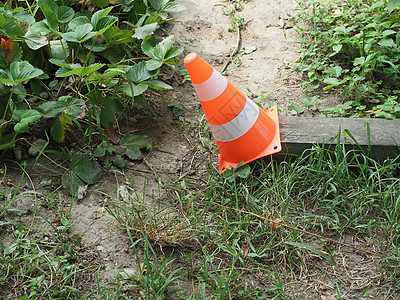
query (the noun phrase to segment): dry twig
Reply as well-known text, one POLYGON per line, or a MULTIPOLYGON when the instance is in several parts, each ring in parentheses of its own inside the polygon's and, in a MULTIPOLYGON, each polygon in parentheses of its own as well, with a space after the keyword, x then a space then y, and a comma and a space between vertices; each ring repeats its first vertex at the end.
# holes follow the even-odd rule
POLYGON ((282 220, 274 220, 258 215, 254 213, 227 206, 217 203, 213 202, 205 201, 211 203, 212 205, 216 205, 224 208, 240 212, 246 214, 251 215, 257 218, 265 220, 270 223, 274 224, 278 226, 282 226, 292 230, 298 231, 308 235, 310 235, 336 244, 347 247, 372 255, 383 258, 384 256, 383 254, 377 253, 356 247, 356 246, 351 245, 326 237, 307 231, 299 228, 293 227, 282 222, 282 220))

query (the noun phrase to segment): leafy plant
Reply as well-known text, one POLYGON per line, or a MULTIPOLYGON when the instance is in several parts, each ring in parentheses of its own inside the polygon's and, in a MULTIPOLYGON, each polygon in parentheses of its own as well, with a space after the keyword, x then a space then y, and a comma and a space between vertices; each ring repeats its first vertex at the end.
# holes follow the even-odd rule
MULTIPOLYGON (((295 68, 306 73, 308 78, 305 86, 310 91, 320 88, 327 90, 334 89, 340 92, 350 106, 342 107, 335 110, 341 115, 344 108, 346 114, 352 114, 356 116, 371 116, 391 118, 397 117, 395 110, 384 105, 397 100, 399 77, 400 52, 399 48, 400 36, 397 29, 400 25, 400 16, 396 13, 399 9, 400 2, 375 0, 368 3, 353 0, 348 2, 334 1, 323 2, 317 1, 303 1, 299 3, 302 10, 294 18, 298 23, 296 31, 300 34, 302 45, 302 56, 295 68)), ((331 109, 330 114, 336 109, 331 109)))
POLYGON ((318 95, 311 97, 306 97, 299 101, 304 105, 305 109, 299 106, 298 104, 294 103, 288 106, 288 109, 292 109, 296 111, 296 112, 300 114, 301 113, 306 112, 307 114, 311 112, 309 111, 315 110, 317 109, 317 105, 324 102, 326 100, 321 100, 318 95))
POLYGON ((142 48, 143 52, 151 58, 146 64, 146 70, 153 71, 159 68, 164 64, 171 65, 169 66, 177 65, 179 62, 176 57, 183 52, 183 48, 178 46, 172 46, 173 42, 173 36, 170 36, 158 43, 153 40, 148 39, 142 42, 142 48))
POLYGON ((119 140, 119 146, 113 146, 112 144, 105 140, 97 147, 94 153, 94 156, 104 159, 104 164, 107 168, 112 163, 119 167, 123 167, 126 163, 124 158, 126 155, 129 159, 136 160, 143 158, 140 149, 147 149, 151 147, 145 138, 141 136, 131 135, 126 135, 119 140))
POLYGON ((184 109, 185 109, 183 105, 180 101, 175 101, 169 104, 168 103, 168 107, 170 107, 174 116, 174 117, 178 117, 182 115, 184 109))
POLYGON ((26 3, 27 11, 20 7, 13 9, 4 4, 0 4, 0 47, 3 51, 0 55, 0 95, 9 101, 0 103, 0 112, 6 122, 2 123, 0 130, 0 149, 13 147, 16 134, 28 131, 29 127, 42 118, 53 120, 50 132, 55 141, 64 142, 68 132, 73 132, 75 125, 84 135, 90 145, 94 133, 102 136, 103 127, 107 129, 115 125, 120 115, 137 100, 138 104, 147 106, 155 117, 156 114, 143 96, 148 88, 159 91, 173 88, 159 78, 163 75, 161 69, 164 65, 173 66, 178 64, 177 56, 184 50, 180 47, 173 45, 173 36, 159 41, 152 36, 161 23, 166 22, 168 13, 181 11, 184 7, 174 1, 161 0, 143 1, 125 1, 121 7, 123 16, 127 14, 129 22, 134 21, 134 31, 120 28, 121 21, 113 12, 119 6, 109 6, 109 1, 95 1, 100 9, 75 11, 73 6, 67 6, 62 2, 50 0, 39 0, 34 4, 26 3), (28 106, 23 102, 26 94, 39 93, 46 88, 50 100, 40 99, 37 105, 28 106), (30 89, 28 93, 24 84, 30 80, 30 89), (14 124, 14 133, 10 131, 8 123, 14 124), (39 13, 43 16, 35 20, 39 13), (136 62, 137 56, 143 56, 136 62), (148 59, 142 55, 148 55, 148 59))
POLYGON ((80 188, 87 184, 94 184, 99 180, 101 175, 100 171, 101 171, 97 164, 93 161, 89 159, 86 155, 81 154, 77 154, 73 156, 71 162, 70 167, 62 176, 62 182, 64 187, 70 191, 73 196, 76 196, 80 188))

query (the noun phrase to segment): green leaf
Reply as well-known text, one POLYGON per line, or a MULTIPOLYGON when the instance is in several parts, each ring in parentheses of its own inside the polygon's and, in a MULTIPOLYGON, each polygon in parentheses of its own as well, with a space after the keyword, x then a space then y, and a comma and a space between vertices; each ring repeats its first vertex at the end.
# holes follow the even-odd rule
POLYGON ((25 61, 19 61, 11 63, 9 71, 0 70, 0 82, 11 84, 15 85, 19 83, 30 79, 35 78, 45 73, 41 70, 34 68, 29 62, 25 61))
POLYGON ((83 154, 77 154, 73 156, 70 166, 70 169, 65 172, 62 177, 62 183, 64 188, 68 189, 73 196, 75 196, 79 188, 80 187, 86 184, 94 184, 100 179, 101 175, 99 166, 87 156, 83 154))
POLYGON ((38 120, 41 116, 41 115, 38 111, 34 110, 15 110, 13 116, 14 120, 18 122, 14 127, 15 132, 20 133, 28 131, 28 126, 38 120))
POLYGON ((95 150, 94 152, 94 156, 98 157, 102 157, 106 155, 106 153, 112 154, 113 150, 113 146, 107 141, 103 141, 95 150))
POLYGON ((24 36, 25 33, 17 23, 13 20, 7 20, 7 18, 5 22, 1 27, 1 31, 6 35, 10 37, 14 40, 16 40, 20 37, 24 36))
POLYGON ((171 102, 173 103, 168 104, 168 107, 172 108, 172 112, 175 117, 177 117, 181 116, 184 109, 184 107, 181 102, 177 101, 171 102))
POLYGON ((73 68, 78 68, 82 66, 79 64, 70 64, 66 62, 67 61, 60 59, 52 58, 48 60, 52 63, 60 67, 64 67, 72 69, 73 68))
POLYGON ((381 0, 376 2, 371 6, 370 7, 371 11, 373 9, 379 8, 384 6, 384 2, 385 1, 381 0))
POLYGON ((365 60, 365 57, 359 57, 354 60, 354 64, 355 66, 364 64, 365 60))
POLYGON ((85 103, 85 101, 84 100, 75 98, 71 96, 61 96, 57 102, 58 103, 61 105, 63 105, 65 109, 64 109, 66 113, 72 116, 77 116, 81 114, 83 110, 82 111, 81 105, 82 107, 85 103))
MULTIPOLYGON (((13 13, 13 17, 19 22, 27 23, 31 25, 32 25, 35 23, 35 19, 32 15, 25 11, 18 11, 13 13)), ((1 25, 1 21, 0 19, 0 23, 1 25)), ((1 16, 0 18, 1 20, 1 16)))
POLYGON ((165 56, 165 60, 166 59, 172 58, 177 56, 183 52, 183 47, 177 46, 173 47, 171 47, 167 52, 165 56))
POLYGON ((342 74, 343 70, 342 67, 337 65, 337 66, 332 67, 328 69, 325 71, 323 72, 325 73, 333 75, 336 77, 338 77, 342 74))
POLYGON ((384 37, 394 34, 398 33, 397 32, 393 30, 385 30, 382 32, 382 36, 384 37))
POLYGON ((148 0, 148 2, 156 11, 160 11, 164 3, 164 0, 148 0))
POLYGON ((385 38, 387 39, 383 39, 378 43, 380 46, 387 47, 396 47, 396 44, 393 39, 389 38, 385 38))
POLYGON ((6 20, 4 16, 1 14, 0 15, 0 27, 4 25, 6 20))
POLYGON ((101 106, 100 119, 101 125, 108 129, 109 128, 114 125, 115 121, 116 123, 115 115, 121 113, 123 109, 123 107, 119 100, 115 98, 107 96, 102 101, 101 106))
POLYGON ((170 48, 174 40, 174 37, 172 36, 168 36, 167 38, 160 42, 155 46, 153 51, 155 58, 159 60, 163 60, 166 56, 167 52, 170 48))
POLYGON ((70 192, 72 196, 75 196, 77 193, 80 187, 85 185, 84 181, 74 172, 69 170, 68 170, 61 176, 63 187, 66 189, 70 192))
POLYGON ((70 171, 75 173, 81 180, 88 184, 93 184, 97 182, 100 178, 101 175, 100 172, 101 171, 98 165, 87 156, 82 154, 76 154, 72 159, 70 167, 70 171))
POLYGON ((169 58, 165 60, 164 61, 165 64, 170 65, 177 65, 179 64, 179 60, 175 57, 170 57, 172 58, 169 58))
POLYGON ((51 31, 48 26, 45 22, 41 21, 34 24, 30 27, 28 31, 25 35, 25 41, 29 48, 33 50, 37 50, 42 47, 48 44, 48 35, 51 31))
POLYGON ((169 85, 162 81, 156 80, 151 80, 146 82, 151 89, 158 90, 168 90, 172 89, 172 86, 169 85))
POLYGON ((156 23, 161 24, 163 19, 160 16, 156 11, 149 16, 145 15, 135 24, 135 27, 139 27, 145 25, 145 24, 149 24, 156 23))
POLYGON ((131 81, 135 83, 139 83, 148 79, 152 76, 146 68, 146 62, 142 61, 133 66, 129 66, 125 68, 126 78, 131 81))
POLYGON ((98 35, 102 34, 104 32, 115 23, 118 19, 117 17, 113 16, 107 16, 98 20, 98 21, 94 27, 94 30, 96 30, 98 35))
POLYGON ((299 114, 304 112, 304 109, 297 104, 296 103, 292 103, 292 104, 288 106, 288 109, 291 109, 295 111, 299 114))
POLYGON ((81 67, 70 70, 67 72, 62 74, 58 74, 57 72, 57 77, 66 77, 74 75, 76 75, 82 78, 85 76, 89 75, 89 74, 99 70, 100 69, 106 65, 104 64, 95 63, 86 67, 81 67))
POLYGON ((165 12, 169 13, 180 12, 186 9, 184 5, 177 3, 173 1, 170 1, 161 9, 165 12))
POLYGON ((161 67, 163 63, 161 60, 158 60, 152 59, 146 62, 146 69, 150 71, 153 71, 161 67))
POLYGON ((124 159, 121 155, 117 155, 111 158, 112 161, 117 167, 122 168, 126 165, 126 161, 124 159))
POLYGON ((51 8, 51 10, 55 12, 58 8, 58 6, 55 1, 51 0, 38 0, 38 3, 37 3, 40 8, 42 5, 46 5, 51 8))
POLYGON ((141 45, 142 50, 145 54, 151 58, 155 59, 156 58, 154 54, 154 47, 148 42, 150 41, 144 40, 141 45))
POLYGON ((326 78, 322 81, 325 83, 331 85, 337 85, 339 84, 339 80, 337 78, 329 77, 327 78, 326 78))
POLYGON ((141 154, 140 149, 147 148, 149 145, 145 138, 141 136, 131 135, 126 135, 121 139, 120 144, 124 146, 128 149, 127 154, 131 159, 136 160, 141 159, 141 154))
POLYGON ((340 52, 340 51, 342 48, 342 44, 336 44, 332 46, 333 51, 336 53, 340 52))
POLYGON ((56 14, 54 10, 46 4, 43 4, 39 6, 45 16, 47 22, 50 27, 51 28, 55 30, 58 28, 59 22, 56 14))
POLYGON ((107 49, 107 46, 105 44, 101 44, 96 40, 94 44, 93 43, 92 41, 89 41, 90 44, 84 44, 83 46, 87 49, 92 51, 93 52, 101 52, 107 49))
POLYGON ((400 0, 388 0, 387 4, 387 8, 389 12, 390 13, 396 9, 400 4, 400 0))
POLYGON ((73 8, 65 6, 59 6, 57 12, 57 16, 60 23, 66 23, 72 20, 75 14, 73 8))
POLYGON ((127 56, 127 54, 124 50, 123 47, 110 47, 100 53, 100 55, 110 62, 112 64, 116 64, 120 62, 127 56))
POLYGON ((247 178, 249 176, 250 172, 250 166, 248 165, 242 165, 238 167, 235 170, 236 175, 241 178, 247 178))
POLYGON ((105 17, 110 13, 113 8, 114 7, 108 7, 108 8, 96 11, 92 16, 90 21, 94 28, 96 28, 99 20, 105 17))
POLYGON ((90 24, 90 20, 85 16, 80 16, 73 19, 69 22, 68 26, 71 31, 75 31, 75 29, 83 25, 90 24))
POLYGON ((130 84, 126 84, 122 86, 122 90, 127 96, 131 97, 135 97, 140 95, 145 91, 147 90, 148 86, 148 84, 144 83, 134 84, 133 82, 132 87, 130 84), (133 96, 132 94, 133 91, 133 96))
POLYGON ((51 135, 55 141, 60 143, 64 141, 65 137, 67 131, 71 131, 70 127, 72 123, 69 116, 64 114, 59 117, 55 119, 50 130, 51 135))
POLYGON ((76 29, 72 32, 68 32, 61 35, 66 41, 70 42, 74 42, 81 43, 87 40, 96 35, 96 33, 92 31, 93 27, 92 24, 84 24, 74 28, 76 29))
POLYGON ((35 78, 43 74, 44 73, 43 71, 32 66, 29 62, 25 61, 21 61, 19 62, 13 62, 10 66, 10 71, 11 75, 14 80, 15 83, 19 83, 25 81, 29 79, 35 78))
POLYGON ((81 114, 82 110, 81 106, 85 105, 85 100, 75 98, 71 96, 61 96, 58 101, 50 101, 46 102, 39 106, 39 109, 42 110, 44 117, 49 118, 54 117, 64 112, 72 116, 77 116, 81 114))
POLYGON ((48 51, 51 58, 60 60, 64 60, 68 57, 70 53, 70 49, 66 41, 64 40, 52 40, 51 42, 50 40, 48 51))
POLYGON ((104 32, 104 36, 107 42, 108 46, 120 44, 133 42, 134 40, 132 36, 132 30, 122 30, 117 27, 111 27, 104 32))
POLYGON ((159 28, 159 24, 157 23, 150 23, 152 24, 147 24, 140 27, 135 28, 135 35, 134 33, 133 37, 139 39, 143 39, 150 35, 151 35, 159 28))

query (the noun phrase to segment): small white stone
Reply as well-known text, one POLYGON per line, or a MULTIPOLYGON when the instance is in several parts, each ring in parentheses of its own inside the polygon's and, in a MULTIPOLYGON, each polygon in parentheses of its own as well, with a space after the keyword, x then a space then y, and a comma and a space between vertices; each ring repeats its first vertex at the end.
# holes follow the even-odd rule
POLYGON ((82 186, 79 186, 77 193, 77 199, 80 200, 84 199, 86 197, 88 186, 86 185, 82 186))

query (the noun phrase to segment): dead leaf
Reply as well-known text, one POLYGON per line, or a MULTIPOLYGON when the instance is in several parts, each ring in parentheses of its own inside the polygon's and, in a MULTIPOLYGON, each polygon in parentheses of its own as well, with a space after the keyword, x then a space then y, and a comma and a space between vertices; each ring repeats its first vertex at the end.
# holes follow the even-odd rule
POLYGON ((115 144, 119 144, 121 137, 121 136, 115 129, 115 127, 111 127, 111 128, 104 130, 104 133, 109 140, 115 144))
POLYGON ((10 38, 3 35, 0 35, 0 47, 2 51, 5 58, 6 63, 8 64, 10 63, 11 55, 11 51, 13 47, 13 40, 10 38))
POLYGON ((244 245, 241 250, 241 256, 244 258, 246 258, 250 251, 250 248, 248 243, 244 245))
POLYGON ((269 218, 269 223, 273 230, 276 231, 280 229, 281 225, 282 224, 286 224, 283 221, 283 220, 276 218, 278 219, 275 219, 269 218))

